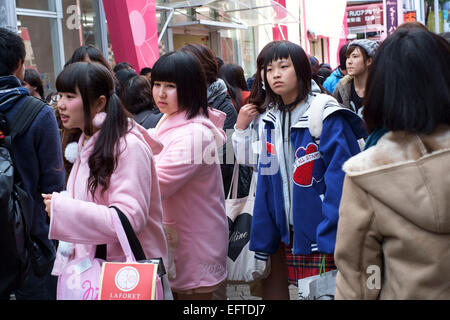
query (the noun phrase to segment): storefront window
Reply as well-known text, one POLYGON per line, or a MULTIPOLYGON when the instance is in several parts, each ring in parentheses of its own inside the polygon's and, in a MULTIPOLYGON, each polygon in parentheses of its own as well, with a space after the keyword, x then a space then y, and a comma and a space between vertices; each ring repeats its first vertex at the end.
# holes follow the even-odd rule
POLYGON ((245 76, 247 78, 251 77, 255 73, 257 68, 256 65, 256 57, 258 54, 257 48, 255 46, 255 41, 254 37, 253 28, 250 28, 246 30, 235 30, 240 33, 239 42, 240 40, 241 56, 241 61, 242 59, 241 66, 243 67, 245 76))
POLYGON ((231 30, 221 30, 220 33, 220 39, 222 58, 225 63, 235 63, 235 50, 236 52, 235 45, 233 39, 236 36, 232 34, 235 32, 231 30))
POLYGON ((56 24, 57 20, 52 18, 48 18, 27 16, 19 16, 17 17, 18 27, 18 32, 24 41, 26 50, 25 67, 37 70, 41 75, 46 93, 54 87, 55 80, 56 76, 54 71, 58 69, 55 64, 56 51, 58 45, 57 28, 56 24))
POLYGON ((54 1, 50 0, 16 0, 16 7, 19 8, 29 9, 47 11, 55 11, 55 6, 54 1))
MULTIPOLYGON (((17 25, 19 33, 25 42, 27 55, 25 63, 26 67, 36 69, 41 75, 46 91, 54 90, 56 77, 76 49, 83 45, 93 45, 106 54, 106 46, 102 50, 102 28, 106 28, 106 23, 99 20, 102 10, 100 0, 16 0, 17 25), (57 15, 57 8, 61 4, 62 16, 60 20, 57 15)), ((113 59, 111 48, 107 58, 113 59)), ((108 48, 112 47, 108 38, 108 48)))
POLYGON ((93 0, 62 0, 64 14, 62 22, 63 29, 64 47, 65 57, 66 61, 70 58, 75 50, 79 47, 85 45, 92 45, 100 49, 100 37, 96 31, 97 19, 98 19, 94 8, 93 0))
POLYGON ((220 34, 222 59, 223 59, 225 63, 232 63, 239 64, 244 70, 244 74, 246 78, 251 77, 256 71, 256 62, 257 48, 255 47, 254 32, 254 28, 249 28, 246 30, 239 29, 231 30, 221 30, 220 34))
POLYGON ((108 57, 106 57, 110 64, 113 69, 115 65, 115 58, 109 34, 109 30, 107 26, 108 25, 105 21, 107 33, 108 49, 108 57))

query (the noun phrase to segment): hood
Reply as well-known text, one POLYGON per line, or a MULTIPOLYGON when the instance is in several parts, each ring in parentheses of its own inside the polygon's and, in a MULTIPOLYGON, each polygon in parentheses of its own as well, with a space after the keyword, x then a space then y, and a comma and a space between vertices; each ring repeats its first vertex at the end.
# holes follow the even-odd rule
POLYGON ((9 110, 13 106, 16 101, 22 97, 29 95, 29 90, 21 86, 20 80, 14 76, 5 76, 0 78, 0 112, 5 112, 9 110))
POLYGON ((311 92, 317 93, 321 93, 321 89, 318 85, 314 80, 311 80, 311 92))
MULTIPOLYGON (((143 127, 139 125, 130 119, 129 124, 129 133, 133 134, 139 139, 147 144, 151 148, 153 155, 157 155, 162 151, 163 147, 162 143, 151 133, 149 132, 143 127)), ((94 117, 93 122, 96 127, 101 127, 106 118, 106 112, 101 112, 94 117)), ((98 137, 100 131, 97 131, 92 137, 86 144, 84 148, 86 152, 93 148, 98 137)), ((84 132, 80 138, 77 146, 78 150, 78 153, 81 153, 83 143, 85 136, 84 132)), ((85 153, 89 155, 89 152, 85 153)))
POLYGON ((227 93, 227 87, 225 83, 222 79, 218 78, 216 81, 209 85, 207 89, 207 95, 208 105, 211 106, 215 104, 215 100, 219 98, 220 96, 223 100, 224 95, 225 97, 227 93))
POLYGON ((144 141, 149 145, 152 150, 153 155, 157 155, 158 154, 162 151, 163 147, 163 145, 153 133, 148 131, 143 127, 139 125, 136 123, 133 127, 130 132, 140 139, 140 140, 144 141))
POLYGON ((344 164, 343 169, 352 181, 378 201, 421 228, 433 233, 450 233, 450 174, 450 126, 441 126, 430 135, 419 135, 403 132, 389 132, 382 137, 376 145, 350 159, 344 164))
MULTIPOLYGON (((162 125, 158 130, 158 135, 163 133, 174 128, 186 125, 188 123, 195 123, 200 124, 206 127, 213 132, 218 147, 223 146, 226 142, 227 139, 224 130, 222 129, 226 118, 226 114, 220 110, 214 109, 209 107, 208 109, 209 119, 203 115, 198 115, 191 119, 187 119, 186 112, 180 112, 172 116, 170 122, 164 121, 167 116, 165 114, 161 120, 162 125)), ((153 130, 149 130, 149 132, 156 132, 153 130)))

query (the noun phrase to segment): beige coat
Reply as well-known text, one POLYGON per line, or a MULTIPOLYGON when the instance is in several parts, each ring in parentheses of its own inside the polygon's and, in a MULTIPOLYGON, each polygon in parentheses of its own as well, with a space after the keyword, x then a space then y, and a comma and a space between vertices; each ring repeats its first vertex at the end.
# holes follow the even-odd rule
POLYGON ((335 253, 335 262, 339 272, 337 278, 336 299, 450 299, 450 126, 442 126, 429 136, 395 132, 388 133, 379 140, 378 144, 348 160, 343 168, 346 173, 341 202, 335 253))

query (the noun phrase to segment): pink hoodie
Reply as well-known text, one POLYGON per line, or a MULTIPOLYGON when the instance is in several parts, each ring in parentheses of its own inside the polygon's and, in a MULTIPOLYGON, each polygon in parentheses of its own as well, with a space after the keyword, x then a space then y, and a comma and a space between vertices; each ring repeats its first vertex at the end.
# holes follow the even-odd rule
POLYGON ((222 146, 226 142, 226 137, 222 127, 226 115, 222 112, 210 109, 210 119, 200 115, 188 120, 185 111, 169 117, 165 116, 160 120, 160 124, 156 134, 165 147, 155 158, 157 172, 160 184, 164 215, 164 222, 169 244, 169 251, 173 255, 174 263, 169 268, 175 266, 176 277, 171 279, 171 286, 174 291, 188 291, 195 288, 216 286, 226 279, 226 261, 228 246, 228 225, 225 211, 224 194, 217 148, 222 146))
MULTIPOLYGON (((162 146, 157 140, 153 139, 145 129, 136 124, 120 141, 120 154, 117 167, 111 176, 109 189, 101 197, 100 186, 96 192, 96 201, 94 202, 87 185, 90 170, 88 164, 88 159, 94 147, 99 131, 95 134, 82 146, 85 138, 84 133, 80 138, 78 145, 79 155, 74 164, 68 180, 67 187, 69 197, 59 193, 53 193, 51 205, 51 216, 49 238, 75 243, 75 249, 68 261, 88 255, 91 250, 96 248, 92 245, 107 244, 108 261, 126 261, 114 230, 111 215, 118 213, 109 206, 114 206, 121 210, 128 218, 141 243, 147 258, 163 257, 164 265, 168 265, 168 252, 167 243, 162 223, 162 211, 160 193, 153 157, 162 150, 162 146)), ((63 266, 61 262, 65 260, 58 251, 53 273, 59 275, 63 266)))

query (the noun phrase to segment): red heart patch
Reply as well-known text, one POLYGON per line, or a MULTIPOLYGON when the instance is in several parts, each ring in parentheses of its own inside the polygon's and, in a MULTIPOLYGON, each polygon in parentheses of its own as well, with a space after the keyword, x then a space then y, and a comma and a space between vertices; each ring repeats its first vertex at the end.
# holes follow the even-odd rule
POLYGON ((296 152, 296 157, 295 168, 293 176, 294 182, 299 185, 307 187, 312 185, 313 173, 314 166, 315 160, 320 159, 320 154, 318 150, 318 146, 314 144, 309 144, 306 149, 301 146, 296 152))

